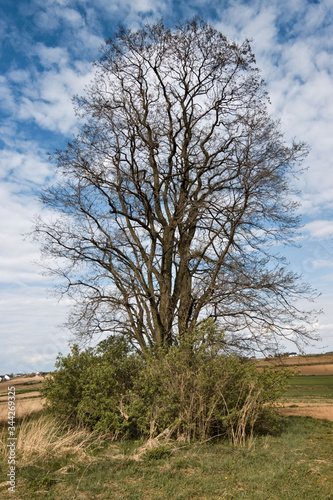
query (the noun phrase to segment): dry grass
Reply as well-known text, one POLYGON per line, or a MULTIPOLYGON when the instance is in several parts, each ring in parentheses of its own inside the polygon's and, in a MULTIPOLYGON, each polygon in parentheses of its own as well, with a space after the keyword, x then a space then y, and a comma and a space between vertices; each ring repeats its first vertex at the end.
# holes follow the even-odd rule
MULTIPOLYGON (((43 409, 43 404, 45 400, 39 397, 35 398, 30 398, 26 397, 28 398, 16 399, 15 412, 16 419, 21 419, 35 413, 40 413, 43 409)), ((0 422, 6 422, 8 418, 8 406, 7 401, 0 403, 0 422)))
MULTIPOLYGON (((74 455, 79 459, 86 457, 86 450, 88 446, 102 441, 102 437, 83 429, 66 429, 52 418, 47 416, 42 416, 38 418, 23 420, 20 424, 16 433, 16 452, 20 465, 31 465, 35 463, 40 463, 41 460, 59 456, 74 455)), ((0 431, 0 459, 5 461, 8 453, 7 444, 8 435, 6 427, 0 431)))

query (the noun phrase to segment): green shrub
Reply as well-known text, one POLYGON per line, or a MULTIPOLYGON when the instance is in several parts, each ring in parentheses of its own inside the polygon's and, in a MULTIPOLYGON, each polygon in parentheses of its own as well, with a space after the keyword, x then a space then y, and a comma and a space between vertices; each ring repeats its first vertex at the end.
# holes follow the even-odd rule
POLYGON ((127 434, 131 428, 131 423, 124 409, 126 405, 125 401, 132 389, 134 379, 141 364, 141 358, 132 354, 128 346, 122 339, 111 337, 107 340, 102 342, 94 349, 90 348, 85 351, 80 352, 77 345, 73 346, 69 355, 65 357, 58 356, 56 366, 57 370, 53 374, 53 376, 45 381, 43 392, 47 400, 48 411, 55 415, 64 416, 87 426, 94 430, 116 434, 127 434))
POLYGON ((133 353, 122 339, 112 337, 101 343, 95 348, 80 352, 77 346, 73 346, 71 353, 67 356, 58 358, 57 369, 45 385, 44 390, 49 409, 53 414, 65 416, 77 420, 95 430, 111 433, 115 436, 140 436, 153 438, 166 431, 168 435, 188 442, 198 439, 203 440, 215 435, 228 435, 233 444, 242 445, 255 432, 276 432, 278 428, 278 418, 272 406, 284 391, 287 379, 291 374, 287 369, 267 369, 259 371, 253 362, 231 354, 224 354, 216 347, 224 332, 216 332, 209 322, 197 330, 191 338, 183 337, 179 343, 165 352, 146 353, 145 357, 133 353))

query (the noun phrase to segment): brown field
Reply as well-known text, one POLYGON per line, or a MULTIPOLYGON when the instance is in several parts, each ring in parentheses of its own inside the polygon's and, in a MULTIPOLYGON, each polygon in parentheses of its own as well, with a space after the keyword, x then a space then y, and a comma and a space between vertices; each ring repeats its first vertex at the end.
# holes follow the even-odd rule
POLYGON ((30 414, 40 412, 43 410, 43 405, 44 401, 40 396, 40 392, 37 390, 41 387, 44 377, 40 376, 41 377, 22 377, 3 382, 0 382, 0 421, 7 421, 8 415, 7 395, 9 387, 15 386, 15 418, 22 418, 30 414), (31 389, 30 391, 22 394, 17 394, 18 391, 23 390, 28 390, 31 389))
POLYGON ((266 366, 284 366, 298 369, 300 375, 333 375, 333 354, 317 356, 306 356, 284 357, 277 358, 263 359, 258 360, 257 364, 259 368, 266 366))
POLYGON ((35 388, 36 386, 41 385, 44 380, 44 376, 38 376, 34 377, 19 377, 8 381, 0 382, 0 395, 7 394, 8 387, 15 386, 15 390, 18 391, 24 389, 29 389, 33 387, 35 388))
POLYGON ((298 403, 297 404, 289 403, 284 405, 279 408, 280 413, 286 416, 307 416, 320 419, 324 419, 328 420, 333 421, 333 403, 298 403))
MULTIPOLYGON (((37 398, 42 394, 38 391, 31 391, 31 392, 20 394, 16 394, 15 398, 16 402, 19 400, 26 398, 37 398)), ((0 403, 4 401, 7 402, 7 395, 1 395, 0 398, 0 403)))
POLYGON ((299 375, 333 375, 333 364, 323 364, 321 365, 316 365, 298 366, 299 371, 299 375))

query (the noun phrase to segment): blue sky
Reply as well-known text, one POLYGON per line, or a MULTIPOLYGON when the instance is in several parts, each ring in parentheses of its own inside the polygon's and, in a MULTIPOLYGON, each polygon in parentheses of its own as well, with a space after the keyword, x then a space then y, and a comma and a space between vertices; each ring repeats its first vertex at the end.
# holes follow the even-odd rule
POLYGON ((47 291, 51 283, 49 277, 41 275, 39 248, 21 235, 31 230, 33 217, 41 211, 36 197, 39 190, 53 180, 54 166, 48 161, 47 153, 63 146, 76 130, 76 121, 71 102, 73 94, 82 94, 93 75, 92 60, 99 58, 99 48, 105 39, 112 36, 119 23, 134 29, 162 17, 171 28, 178 21, 198 15, 238 43, 249 37, 271 99, 270 113, 280 121, 287 140, 295 138, 306 141, 312 149, 305 163, 308 169, 295 183, 302 192, 299 196, 304 227, 301 232, 301 249, 285 249, 293 270, 302 273, 305 280, 321 293, 314 306, 324 309, 316 327, 323 340, 307 348, 307 352, 333 351, 333 40, 333 0, 192 1, 140 0, 2 0, 0 7, 0 224, 0 373, 52 369, 58 352, 67 353, 70 335, 62 326, 68 312, 69 302, 65 299, 60 302, 47 291))

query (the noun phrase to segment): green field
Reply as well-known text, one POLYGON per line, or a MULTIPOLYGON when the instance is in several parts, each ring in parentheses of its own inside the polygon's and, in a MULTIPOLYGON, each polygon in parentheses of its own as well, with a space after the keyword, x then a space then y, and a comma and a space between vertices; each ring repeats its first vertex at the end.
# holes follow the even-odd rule
MULTIPOLYGON (((7 491, 8 451, 6 446, 7 430, 5 424, 0 429, 0 498, 6 500, 16 498, 23 500, 101 499, 128 500, 189 500, 193 499, 213 500, 226 499, 265 500, 332 500, 333 468, 333 422, 305 417, 283 417, 280 431, 274 435, 255 436, 244 448, 235 448, 224 438, 189 445, 182 442, 172 441, 140 455, 143 441, 113 441, 109 435, 101 439, 93 435, 71 438, 64 428, 63 423, 57 427, 54 420, 50 417, 36 415, 18 423, 17 432, 16 494, 7 491), (134 458, 140 454, 139 460, 134 458)), ((295 402, 308 401, 314 402, 318 401, 333 402, 333 375, 312 376, 296 376, 289 381, 289 387, 283 399, 295 402)))
POLYGON ((312 375, 308 376, 296 376, 289 380, 289 387, 283 399, 290 399, 294 400, 297 399, 301 400, 303 399, 308 400, 309 398, 322 399, 332 399, 333 402, 333 375, 312 375))
POLYGON ((198 499, 213 500, 223 499, 270 500, 288 499, 325 500, 332 498, 333 471, 331 466, 333 458, 333 423, 309 418, 289 417, 285 421, 281 435, 256 437, 247 448, 234 448, 226 440, 189 445, 173 442, 142 456, 140 461, 135 461, 132 456, 143 443, 138 441, 106 442, 93 450, 87 447, 85 453, 72 453, 50 448, 44 456, 27 450, 17 457, 17 489, 14 495, 6 490, 6 461, 2 459, 0 474, 0 499, 18 498, 22 500, 41 499, 57 500, 70 499, 159 500, 169 499, 180 500, 198 499))

